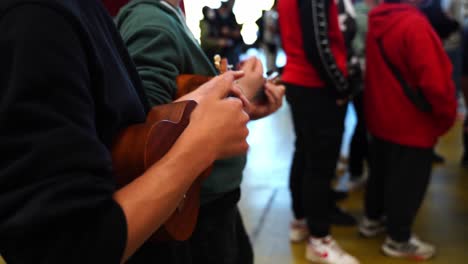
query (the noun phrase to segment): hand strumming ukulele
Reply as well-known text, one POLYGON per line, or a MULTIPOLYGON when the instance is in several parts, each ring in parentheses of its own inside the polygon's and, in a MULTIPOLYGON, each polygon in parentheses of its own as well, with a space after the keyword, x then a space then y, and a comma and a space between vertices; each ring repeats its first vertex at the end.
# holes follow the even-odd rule
MULTIPOLYGON (((124 186, 142 174, 150 167, 164 156, 189 124, 190 115, 197 105, 196 101, 183 101, 175 103, 158 106, 152 108, 148 115, 145 123, 133 125, 129 127, 119 134, 114 142, 112 153, 113 164, 118 186, 124 186)), ((197 220, 199 207, 199 196, 201 180, 209 174, 210 168, 208 168, 192 185, 181 202, 178 207, 164 224, 149 240, 153 241, 176 240, 187 240, 191 235, 193 231, 197 220)))
MULTIPOLYGON (((164 156, 169 150, 188 125, 190 121, 190 115, 197 105, 196 101, 182 101, 180 102, 153 107, 150 111, 145 122, 128 127, 118 135, 114 142, 112 153, 113 164, 117 182, 119 186, 124 186, 142 174, 150 167, 164 156)), ((194 182, 177 208, 168 220, 164 224, 149 240, 153 241, 176 240, 187 240, 191 235, 195 227, 198 215, 200 200, 200 191, 201 181, 207 177, 211 171, 211 167, 208 167, 194 182)), ((176 80, 178 89, 176 95, 176 99, 191 92, 212 78, 211 76, 191 75, 187 74, 178 76, 176 80)))
MULTIPOLYGON (((113 165, 116 177, 116 181, 119 186, 124 186, 141 175, 150 167, 164 156, 169 150, 188 125, 190 121, 190 115, 197 105, 196 101, 184 101, 175 103, 157 106, 151 109, 144 123, 130 126, 120 133, 115 139, 112 152, 113 165)), ((195 180, 176 210, 160 229, 150 238, 151 241, 174 240, 186 240, 191 236, 197 220, 199 207, 199 197, 201 181, 209 175, 212 167, 209 167, 195 180)), ((191 92, 212 78, 211 76, 184 74, 178 76, 176 80, 178 89, 175 99, 191 92)), ((230 70, 226 60, 216 56, 215 63, 220 73, 230 70)))

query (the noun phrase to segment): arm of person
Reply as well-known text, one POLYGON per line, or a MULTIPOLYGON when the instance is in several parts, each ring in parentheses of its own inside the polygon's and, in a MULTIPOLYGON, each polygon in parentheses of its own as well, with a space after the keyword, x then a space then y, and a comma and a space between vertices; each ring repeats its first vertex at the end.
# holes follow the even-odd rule
POLYGON ((96 108, 87 59, 87 54, 75 29, 67 19, 54 10, 36 5, 26 5, 9 11, 0 22, 1 35, 0 42, 0 145, 2 151, 0 165, 0 250, 5 259, 14 263, 116 263, 125 261, 165 220, 175 208, 190 184, 202 170, 215 159, 245 153, 248 146, 245 140, 248 132, 246 125, 248 118, 242 109, 242 102, 236 98, 222 99, 231 91, 235 73, 229 73, 204 85, 216 91, 198 100, 199 105, 192 114, 192 122, 168 154, 137 180, 117 190, 113 179, 110 153, 97 131, 96 108), (216 138, 209 133, 218 133, 216 138))
POLYGON ((121 34, 134 62, 148 97, 151 106, 164 104, 172 102, 175 97, 177 90, 175 79, 183 70, 183 61, 182 52, 174 34, 161 26, 153 25, 151 23, 138 25, 133 20, 138 16, 138 12, 125 17, 118 24, 121 34))
POLYGON ((452 66, 439 38, 427 22, 422 20, 418 23, 414 23, 409 26, 404 37, 405 45, 407 48, 405 53, 410 69, 410 71, 417 81, 416 85, 422 92, 432 107, 431 115, 435 119, 440 135, 446 132, 454 123, 456 116, 456 110, 457 106, 455 88, 452 79, 452 66))

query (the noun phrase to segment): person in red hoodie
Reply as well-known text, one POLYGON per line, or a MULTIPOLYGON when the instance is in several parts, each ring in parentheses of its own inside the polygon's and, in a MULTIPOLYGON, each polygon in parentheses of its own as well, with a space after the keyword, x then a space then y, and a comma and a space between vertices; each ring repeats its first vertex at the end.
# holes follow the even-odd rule
POLYGON ((337 7, 334 0, 280 0, 278 5, 280 33, 287 60, 281 79, 287 85, 286 96, 291 108, 296 138, 294 155, 290 175, 290 187, 292 198, 292 205, 295 218, 291 225, 290 240, 296 242, 308 239, 306 258, 314 262, 334 264, 354 264, 359 263, 356 259, 341 249, 330 234, 331 219, 334 202, 331 190, 331 182, 335 174, 336 164, 340 150, 346 110, 346 99, 350 90, 346 78, 346 49, 342 33, 339 28, 337 7))
POLYGON ((439 38, 424 15, 417 8, 422 1, 417 0, 386 1, 371 11, 369 18, 369 29, 366 42, 366 69, 364 100, 366 122, 371 135, 370 150, 370 173, 365 198, 365 217, 359 228, 361 234, 368 237, 376 235, 386 228, 389 235, 382 246, 383 251, 387 256, 417 259, 427 259, 435 255, 435 247, 418 239, 411 231, 412 224, 426 192, 431 174, 431 163, 433 147, 437 141, 454 123, 457 107, 454 84, 451 79, 452 67, 439 38))

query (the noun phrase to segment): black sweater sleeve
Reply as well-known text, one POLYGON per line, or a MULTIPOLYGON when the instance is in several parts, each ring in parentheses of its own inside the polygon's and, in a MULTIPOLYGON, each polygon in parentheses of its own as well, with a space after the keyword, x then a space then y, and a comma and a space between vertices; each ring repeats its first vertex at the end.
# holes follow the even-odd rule
POLYGON ((0 197, 0 252, 8 263, 119 263, 126 243, 126 223, 122 208, 111 198, 115 188, 111 172, 111 160, 109 152, 98 136, 95 121, 95 106, 87 57, 82 40, 71 22, 55 10, 35 4, 16 7, 0 15, 0 197))

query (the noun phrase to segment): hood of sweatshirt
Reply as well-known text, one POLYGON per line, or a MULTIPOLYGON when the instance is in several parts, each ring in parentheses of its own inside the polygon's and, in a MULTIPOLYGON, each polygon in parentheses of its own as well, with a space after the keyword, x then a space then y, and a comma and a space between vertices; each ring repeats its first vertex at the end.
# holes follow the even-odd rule
POLYGON ((377 38, 379 38, 388 33, 395 28, 404 27, 413 21, 414 16, 419 16, 419 11, 415 12, 415 10, 419 10, 416 7, 408 4, 394 3, 383 3, 372 10, 369 14, 369 34, 377 38))

